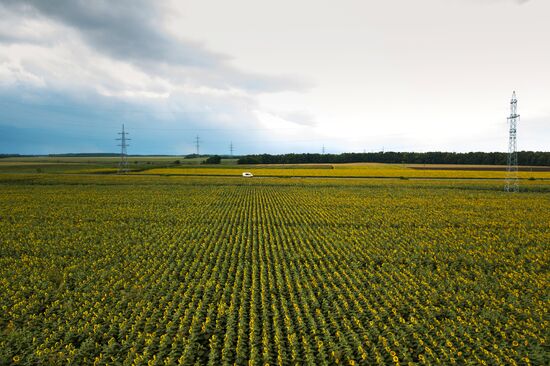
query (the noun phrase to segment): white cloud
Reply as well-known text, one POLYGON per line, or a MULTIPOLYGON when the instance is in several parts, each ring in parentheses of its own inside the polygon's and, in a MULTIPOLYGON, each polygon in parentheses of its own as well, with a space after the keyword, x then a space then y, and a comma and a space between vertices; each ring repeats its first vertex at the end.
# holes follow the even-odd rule
MULTIPOLYGON (((255 94, 306 88, 306 84, 301 79, 243 72, 227 63, 228 57, 208 50, 199 43, 173 37, 162 29, 163 7, 151 2, 119 2, 115 3, 76 1, 43 2, 39 1, 0 1, 0 84, 10 88, 29 87, 68 95, 72 98, 89 99, 95 95, 138 105, 140 109, 147 108, 151 117, 151 128, 195 128, 200 127, 217 129, 254 128, 260 122, 252 111, 260 108, 255 94)), ((306 121, 309 117, 295 114, 292 119, 306 121)))
MULTIPOLYGON (((118 103, 129 109, 144 110, 152 131, 157 128, 204 128, 218 131, 216 139, 239 139, 242 146, 261 135, 269 139, 280 139, 279 150, 329 146, 335 151, 387 148, 418 149, 501 149, 494 138, 486 136, 488 124, 505 119, 507 102, 512 89, 518 89, 523 114, 544 115, 547 111, 550 53, 545 36, 549 30, 544 10, 549 10, 547 2, 531 1, 529 6, 510 6, 516 0, 496 1, 490 6, 478 6, 480 2, 458 0, 445 2, 438 0, 371 2, 344 0, 336 7, 310 0, 298 3, 282 0, 267 6, 248 0, 236 0, 226 4, 208 0, 187 2, 54 0, 0 0, 0 86, 23 94, 24 88, 67 95, 73 98, 118 103)), ((260 152, 269 145, 256 144, 253 151, 260 152)), ((541 146, 532 133, 531 146, 541 146)))

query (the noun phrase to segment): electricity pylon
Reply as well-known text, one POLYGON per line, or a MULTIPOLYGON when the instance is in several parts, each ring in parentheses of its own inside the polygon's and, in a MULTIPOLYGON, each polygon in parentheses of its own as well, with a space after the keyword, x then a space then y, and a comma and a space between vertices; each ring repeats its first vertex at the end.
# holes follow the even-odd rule
POLYGON ((127 148, 130 145, 126 142, 130 140, 132 140, 126 137, 129 133, 125 132, 124 125, 123 123, 122 126, 122 131, 117 134, 122 136, 121 137, 116 139, 116 140, 120 141, 120 144, 116 145, 121 147, 121 148, 120 158, 118 174, 123 174, 127 172, 128 171, 127 148))
POLYGON ((510 104, 511 104, 511 112, 508 118, 509 124, 509 143, 508 150, 507 169, 505 191, 508 192, 519 192, 518 171, 517 142, 517 125, 520 116, 517 112, 517 98, 514 90, 512 97, 510 104))

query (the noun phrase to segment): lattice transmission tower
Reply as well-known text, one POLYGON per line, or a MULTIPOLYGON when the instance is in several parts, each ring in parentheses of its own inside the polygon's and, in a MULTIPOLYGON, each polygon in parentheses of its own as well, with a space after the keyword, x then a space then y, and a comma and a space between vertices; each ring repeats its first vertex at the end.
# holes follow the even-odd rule
POLYGON ((196 155, 199 156, 200 156, 200 137, 197 135, 195 139, 196 155))
POLYGON ((129 133, 125 132, 124 124, 122 124, 122 132, 119 132, 120 138, 115 139, 121 143, 116 146, 120 146, 121 148, 119 167, 118 173, 121 174, 128 172, 127 148, 130 145, 126 142, 132 139, 126 138, 129 133))
POLYGON ((507 169, 505 189, 506 192, 519 192, 518 171, 517 140, 517 125, 520 116, 517 112, 517 100, 515 91, 514 90, 510 104, 511 113, 508 118, 509 126, 509 141, 508 150, 507 169))

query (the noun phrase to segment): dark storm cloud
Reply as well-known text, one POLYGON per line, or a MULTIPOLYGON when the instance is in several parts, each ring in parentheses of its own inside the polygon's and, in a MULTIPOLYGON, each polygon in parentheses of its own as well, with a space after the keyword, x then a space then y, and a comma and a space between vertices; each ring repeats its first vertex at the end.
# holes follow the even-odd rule
POLYGON ((210 52, 199 44, 188 41, 181 41, 173 39, 162 31, 159 23, 161 15, 159 8, 153 6, 154 2, 149 2, 141 0, 96 1, 82 0, 25 0, 21 1, 9 0, 1 0, 0 2, 22 14, 30 16, 41 14, 78 30, 83 38, 93 47, 117 59, 124 59, 136 62, 161 62, 185 66, 204 67, 218 66, 227 57, 210 52))
MULTIPOLYGON (((74 29, 87 44, 98 52, 114 59, 131 63, 150 75, 156 75, 182 83, 191 82, 195 84, 204 84, 218 88, 238 88, 254 92, 271 92, 289 90, 303 90, 308 88, 308 83, 289 77, 254 74, 240 71, 228 65, 229 56, 211 51, 199 43, 188 40, 177 39, 165 31, 162 25, 165 10, 158 2, 142 0, 119 0, 115 1, 99 0, 94 1, 86 0, 0 0, 1 4, 19 16, 32 17, 46 17, 74 29)), ((0 40, 9 40, 9 37, 0 37, 0 40)))

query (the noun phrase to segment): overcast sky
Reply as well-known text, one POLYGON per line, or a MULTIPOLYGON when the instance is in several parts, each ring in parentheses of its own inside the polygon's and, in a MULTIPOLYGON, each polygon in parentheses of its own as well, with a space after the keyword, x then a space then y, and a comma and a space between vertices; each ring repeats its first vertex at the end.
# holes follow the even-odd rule
POLYGON ((116 152, 115 137, 123 122, 131 135, 130 154, 186 154, 194 152, 194 137, 200 135, 202 153, 227 154, 232 140, 236 154, 257 153, 320 152, 324 144, 326 152, 363 151, 507 151, 507 118, 512 91, 516 89, 521 120, 518 129, 518 150, 550 150, 550 0, 340 0, 217 1, 99 0, 0 0, 0 153, 116 152))

